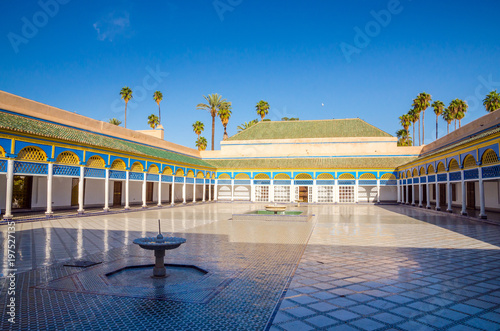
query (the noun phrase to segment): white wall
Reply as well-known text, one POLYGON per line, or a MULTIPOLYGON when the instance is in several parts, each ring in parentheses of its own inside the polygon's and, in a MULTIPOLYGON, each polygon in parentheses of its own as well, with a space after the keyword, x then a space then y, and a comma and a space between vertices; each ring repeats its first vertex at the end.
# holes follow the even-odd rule
POLYGON ((0 177, 0 209, 3 211, 5 211, 6 201, 6 174, 1 174, 0 177))
POLYGON ((380 186, 380 200, 381 202, 388 201, 393 201, 393 202, 397 201, 397 186, 380 186))
POLYGON ((129 196, 129 203, 132 204, 142 203, 142 186, 143 182, 141 181, 130 181, 129 184, 130 195, 129 196))
POLYGON ((44 175, 44 177, 37 176, 33 176, 32 189, 32 196, 31 207, 34 208, 43 208, 45 209, 47 205, 47 198, 46 200, 47 192, 47 179, 44 175))
POLYGON ((105 183, 104 179, 100 179, 86 178, 85 181, 85 193, 84 202, 85 206, 104 206, 104 192, 105 186, 104 188, 105 183))
POLYGON ((71 205, 72 180, 73 178, 63 177, 53 177, 52 198, 52 207, 70 207, 71 205))

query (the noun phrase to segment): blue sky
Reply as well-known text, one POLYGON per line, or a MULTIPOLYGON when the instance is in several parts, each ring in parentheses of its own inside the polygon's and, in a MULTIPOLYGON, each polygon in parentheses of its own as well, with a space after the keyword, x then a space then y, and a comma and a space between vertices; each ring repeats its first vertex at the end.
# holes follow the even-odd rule
MULTIPOLYGON (((254 105, 263 98, 271 105, 270 120, 278 120, 283 116, 303 119, 360 118, 391 134, 400 128, 398 117, 410 109, 413 97, 424 91, 447 104, 456 97, 466 100, 471 108, 462 123, 467 123, 485 114, 481 99, 492 89, 500 90, 499 1, 358 1, 262 1, 258 0, 174 1, 102 1, 95 7, 87 2, 72 0, 44 0, 19 2, 0 2, 0 89, 21 96, 100 120, 124 117, 124 104, 118 96, 122 86, 129 86, 135 92, 127 113, 127 127, 131 129, 147 129, 147 116, 158 111, 152 96, 155 90, 163 91, 162 122, 167 140, 192 147, 196 138, 190 125, 198 119, 206 124, 204 135, 211 142, 211 116, 195 107, 207 94, 218 93, 233 103, 233 113, 228 126, 229 135, 236 134, 238 124, 257 118, 254 105)), ((435 114, 428 108, 425 118, 427 144, 435 139, 435 114)), ((215 137, 217 150, 223 133, 222 126, 217 118, 215 137)), ((440 136, 446 132, 446 123, 440 119, 440 136)))

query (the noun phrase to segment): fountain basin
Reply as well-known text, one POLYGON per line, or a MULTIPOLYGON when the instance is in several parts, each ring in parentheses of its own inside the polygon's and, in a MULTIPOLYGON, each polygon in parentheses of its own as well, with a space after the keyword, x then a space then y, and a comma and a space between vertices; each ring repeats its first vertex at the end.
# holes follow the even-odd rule
POLYGON ((276 215, 279 212, 284 212, 286 210, 286 206, 278 206, 273 205, 269 205, 265 206, 265 208, 266 211, 274 212, 276 215))
POLYGON ((177 248, 182 244, 186 242, 186 239, 177 237, 164 237, 158 238, 160 235, 156 237, 147 237, 135 239, 132 243, 139 245, 141 248, 149 250, 169 250, 177 248))

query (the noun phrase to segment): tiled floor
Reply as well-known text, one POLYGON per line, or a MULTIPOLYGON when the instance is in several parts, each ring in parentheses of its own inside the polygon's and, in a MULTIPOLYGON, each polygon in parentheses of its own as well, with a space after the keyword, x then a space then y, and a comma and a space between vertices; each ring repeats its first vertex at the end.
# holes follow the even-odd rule
MULTIPOLYGON (((401 206, 345 205, 308 205, 299 208, 316 216, 310 223, 229 221, 232 213, 242 213, 263 205, 219 203, 141 211, 131 213, 51 220, 18 224, 16 229, 17 251, 17 324, 12 325, 4 318, 0 319, 1 329, 142 329, 151 328, 180 329, 242 329, 301 330, 320 329, 343 330, 500 330, 500 226, 472 221, 401 206), (91 267, 80 273, 81 269, 62 266, 67 261, 81 258, 104 261, 104 266, 128 256, 146 260, 151 254, 130 244, 134 238, 154 235, 157 231, 157 218, 162 218, 162 229, 188 238, 188 242, 177 250, 167 253, 166 263, 201 264, 226 278, 222 285, 211 288, 215 294, 200 300, 154 300, 141 297, 110 295, 111 290, 99 291, 91 281, 71 290, 64 290, 66 279, 87 279, 84 272, 97 274, 102 266, 91 267)), ((0 251, 4 264, 7 258, 6 226, 0 226, 2 241, 0 251)), ((6 317, 6 280, 0 290, 0 312, 6 317)), ((5 273, 5 263, 0 273, 5 273)))

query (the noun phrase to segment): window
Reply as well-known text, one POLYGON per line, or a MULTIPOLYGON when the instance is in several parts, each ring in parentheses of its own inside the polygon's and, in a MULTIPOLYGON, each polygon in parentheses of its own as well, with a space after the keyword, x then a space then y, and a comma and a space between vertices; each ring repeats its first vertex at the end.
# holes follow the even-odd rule
POLYGON ((269 186, 255 186, 255 201, 258 202, 268 202, 269 200, 269 186))
POLYGON ((333 186, 318 186, 318 202, 328 203, 332 203, 334 200, 334 193, 333 186))
POLYGON ((353 203, 354 201, 354 186, 339 186, 339 202, 342 203, 353 203))
POLYGON ((285 186, 277 185, 279 186, 274 186, 274 201, 277 202, 290 202, 290 186, 285 186))

